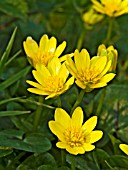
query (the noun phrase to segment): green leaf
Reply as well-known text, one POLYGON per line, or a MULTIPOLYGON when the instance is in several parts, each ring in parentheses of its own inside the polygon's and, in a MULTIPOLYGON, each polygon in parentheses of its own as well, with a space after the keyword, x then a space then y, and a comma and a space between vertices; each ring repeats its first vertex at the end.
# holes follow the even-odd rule
POLYGON ((13 149, 8 147, 4 147, 0 146, 0 157, 3 157, 8 155, 12 153, 13 151, 13 149))
POLYGON ((13 101, 17 100, 16 101, 19 99, 24 98, 22 97, 17 97, 15 98, 11 98, 3 100, 0 101, 0 105, 13 101))
POLYGON ((25 159, 17 168, 16 170, 21 170, 25 169, 26 170, 30 169, 33 170, 41 170, 42 166, 44 167, 48 167, 49 169, 49 165, 52 170, 55 166, 56 168, 56 163, 54 157, 49 153, 45 153, 41 154, 38 153, 34 154, 25 159))
MULTIPOLYGON (((0 72, 3 71, 4 68, 9 56, 10 52, 11 51, 14 40, 16 34, 17 28, 17 26, 14 30, 9 42, 4 53, 3 54, 0 61, 0 72)), ((1 2, 1 1, 0 0, 0 2, 1 2)))
POLYGON ((112 156, 107 159, 107 161, 110 165, 111 167, 116 168, 119 170, 121 168, 123 168, 127 170, 128 166, 128 158, 126 156, 114 155, 112 156))
POLYGON ((3 116, 13 116, 25 114, 31 113, 31 111, 0 111, 0 117, 3 116))
POLYGON ((1 91, 8 87, 14 83, 22 77, 26 75, 30 70, 31 66, 29 66, 24 69, 20 71, 11 77, 0 84, 0 91, 1 91))
MULTIPOLYGON (((17 138, 17 135, 13 134, 12 135, 5 132, 1 132, 0 135, 0 145, 3 146, 4 146, 17 149, 26 151, 31 152, 45 152, 49 150, 50 148, 51 150, 51 145, 50 141, 46 138, 41 136, 39 137, 38 135, 38 138, 35 137, 35 139, 34 141, 30 140, 30 137, 25 138, 24 141, 17 138), (37 142, 36 143, 36 139, 39 141, 41 142, 37 142), (36 144, 38 143, 38 145, 36 144)), ((34 137, 32 138, 33 140, 34 138, 34 137)))

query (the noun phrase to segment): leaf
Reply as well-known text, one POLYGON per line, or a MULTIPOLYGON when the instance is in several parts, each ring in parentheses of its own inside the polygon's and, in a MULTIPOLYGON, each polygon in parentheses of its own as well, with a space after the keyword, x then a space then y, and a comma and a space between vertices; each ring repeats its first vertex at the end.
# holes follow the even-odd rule
MULTIPOLYGON (((14 40, 16 34, 17 28, 17 26, 14 30, 9 42, 4 53, 1 58, 0 63, 0 72, 3 71, 4 68, 10 53, 10 51, 11 51, 14 40)), ((0 0, 0 2, 1 2, 1 1, 0 0)))
POLYGON ((27 170, 29 169, 33 170, 38 169, 36 170, 41 170, 42 166, 44 167, 48 167, 49 169, 49 165, 52 170, 55 166, 56 168, 56 163, 54 157, 49 153, 45 153, 41 154, 39 153, 37 154, 38 153, 34 154, 25 159, 17 168, 16 170, 20 170, 27 169, 27 170))
POLYGON ((22 77, 26 75, 30 70, 31 66, 29 66, 25 68, 14 75, 0 84, 0 91, 1 91, 8 87, 14 83, 22 77))
POLYGON ((25 114, 31 113, 31 111, 0 111, 0 117, 3 116, 13 116, 25 114))
POLYGON ((28 137, 23 140, 18 139, 17 136, 18 135, 13 134, 9 134, 5 132, 1 132, 0 135, 0 145, 3 146, 4 146, 17 149, 26 151, 31 152, 45 152, 49 150, 50 148, 51 150, 51 145, 50 141, 46 138, 41 136, 38 136, 37 140, 41 142, 40 143, 39 142, 37 146, 36 138, 34 143, 31 139, 30 141, 30 137, 28 137))
POLYGON ((0 157, 3 157, 8 155, 12 153, 13 151, 13 149, 8 147, 1 147, 0 145, 0 157))

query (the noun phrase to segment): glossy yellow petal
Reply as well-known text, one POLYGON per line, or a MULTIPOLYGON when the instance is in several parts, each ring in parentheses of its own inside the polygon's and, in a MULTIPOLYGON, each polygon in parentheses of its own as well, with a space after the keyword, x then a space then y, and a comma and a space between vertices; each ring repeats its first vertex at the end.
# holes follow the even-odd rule
POLYGON ((83 146, 85 151, 91 151, 96 148, 95 147, 95 146, 88 143, 85 143, 83 146))
POLYGON ((84 154, 85 152, 84 148, 80 147, 70 147, 69 144, 66 148, 67 151, 71 154, 76 155, 80 153, 80 154, 84 154))
POLYGON ((96 131, 92 131, 90 135, 91 140, 90 138, 90 143, 92 143, 96 142, 102 138, 103 134, 103 132, 99 130, 94 130, 96 131))
POLYGON ((42 73, 41 70, 36 70, 38 71, 34 70, 33 69, 32 73, 34 77, 37 81, 38 82, 43 86, 45 86, 45 82, 46 80, 50 75, 50 74, 47 68, 43 65, 41 66, 45 68, 41 69, 44 71, 42 73))
POLYGON ((99 88, 103 87, 107 85, 106 82, 99 82, 101 83, 91 84, 87 85, 90 86, 88 87, 92 89, 95 88, 99 88))
POLYGON ((72 54, 67 54, 63 56, 62 56, 59 58, 60 62, 66 61, 68 56, 69 58, 70 56, 70 58, 74 56, 74 53, 70 53, 72 54))
POLYGON ((94 5, 93 6, 93 7, 96 11, 101 13, 104 14, 105 13, 104 10, 103 6, 96 0, 91 0, 94 5))
POLYGON ((65 149, 68 147, 68 144, 67 144, 63 142, 57 142, 56 145, 58 148, 65 149))
POLYGON ((45 34, 41 37, 39 45, 40 50, 42 53, 46 53, 48 49, 48 45, 49 41, 48 36, 45 34))
POLYGON ((28 57, 33 58, 35 58, 38 51, 38 46, 36 42, 30 37, 27 37, 26 41, 23 42, 24 49, 28 57))
POLYGON ((40 95, 48 95, 48 91, 47 93, 46 91, 35 88, 28 88, 27 90, 32 93, 40 95))
POLYGON ((59 71, 61 67, 61 64, 58 58, 57 57, 53 57, 48 63, 48 66, 47 67, 52 76, 55 76, 59 74, 59 71))
POLYGON ((65 88, 61 89, 65 91, 69 89, 72 84, 73 86, 74 81, 74 77, 70 77, 72 78, 69 78, 67 82, 64 84, 64 87, 65 88))
POLYGON ((48 52, 53 53, 55 52, 56 48, 56 46, 57 42, 55 37, 51 37, 49 41, 48 48, 48 52))
POLYGON ((58 137, 60 141, 65 142, 65 137, 63 133, 64 133, 65 129, 64 130, 63 126, 60 126, 62 125, 54 121, 49 121, 48 126, 49 124, 49 127, 53 134, 54 134, 58 137))
POLYGON ((59 57, 62 53, 64 50, 66 46, 66 42, 64 40, 63 43, 58 46, 56 50, 54 55, 57 57, 59 57))
POLYGON ((55 121, 61 124, 61 126, 65 127, 63 128, 68 128, 68 127, 70 123, 70 119, 71 121, 69 114, 64 110, 60 108, 57 108, 55 111, 55 115, 54 115, 55 117, 55 121))
POLYGON ((128 145, 124 144, 120 144, 119 146, 122 151, 126 154, 128 155, 128 145))
POLYGON ((68 78, 69 72, 65 65, 65 64, 64 62, 59 70, 58 76, 62 78, 63 79, 63 83, 65 83, 67 78, 68 78))
POLYGON ((53 98, 59 96, 59 94, 55 92, 51 92, 51 94, 49 91, 49 96, 48 96, 44 99, 46 100, 50 98, 53 98))
POLYGON ((71 74, 75 77, 76 77, 77 70, 75 65, 72 59, 68 56, 67 57, 66 66, 70 73, 71 74))
POLYGON ((79 52, 78 50, 75 50, 74 57, 75 62, 77 69, 77 70, 82 71, 80 70, 85 71, 88 69, 89 69, 90 65, 90 57, 88 51, 86 49, 82 49, 80 53, 79 52))
POLYGON ((83 124, 82 129, 87 131, 89 134, 92 130, 93 132, 93 130, 95 127, 97 123, 97 116, 94 116, 90 118, 83 124))
POLYGON ((116 74, 113 73, 109 73, 107 74, 100 79, 101 84, 102 82, 106 83, 110 81, 114 78, 116 74))
POLYGON ((82 107, 77 107, 74 111, 72 115, 72 119, 71 120, 73 128, 74 127, 78 127, 79 129, 82 125, 83 121, 83 112, 81 108, 82 107))
POLYGON ((83 83, 83 82, 78 79, 74 82, 78 85, 76 86, 78 86, 83 89, 84 89, 88 86, 87 85, 83 83))
MULTIPOLYGON (((107 57, 105 56, 101 56, 103 57, 97 57, 97 60, 95 62, 91 62, 91 69, 95 71, 94 72, 98 71, 97 72, 97 74, 95 73, 95 77, 99 75, 104 69, 106 65, 107 61, 107 57)), ((92 60, 91 59, 91 61, 92 61, 92 60)))
POLYGON ((42 85, 39 84, 35 82, 27 80, 26 82, 31 85, 41 90, 43 90, 43 89, 42 85))

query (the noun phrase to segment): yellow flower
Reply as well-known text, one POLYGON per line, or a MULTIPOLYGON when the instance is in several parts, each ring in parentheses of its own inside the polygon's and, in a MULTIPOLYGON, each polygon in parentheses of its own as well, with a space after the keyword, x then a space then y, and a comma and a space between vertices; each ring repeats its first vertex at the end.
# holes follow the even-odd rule
POLYGON ((98 47, 98 51, 97 55, 100 56, 107 56, 109 62, 110 59, 112 61, 111 66, 108 71, 111 72, 111 71, 115 71, 116 69, 117 62, 118 54, 117 50, 115 49, 114 48, 112 45, 107 48, 106 48, 104 44, 102 44, 98 47))
POLYGON ((120 144, 119 146, 122 151, 126 154, 128 155, 128 145, 124 144, 120 144))
POLYGON ((96 0, 91 0, 93 4, 93 7, 97 12, 108 15, 110 17, 117 17, 124 14, 128 13, 128 0, 100 0, 101 2, 101 3, 96 0))
POLYGON ((26 41, 23 42, 24 49, 33 66, 36 68, 36 64, 44 64, 46 67, 50 59, 54 57, 54 56, 59 57, 62 53, 64 50, 66 46, 66 42, 65 41, 56 48, 57 42, 56 38, 55 37, 51 37, 50 40, 46 34, 42 36, 39 43, 39 47, 38 44, 31 38, 33 37, 27 37, 26 41))
POLYGON ((96 147, 93 145, 92 144, 102 138, 103 132, 99 130, 97 130, 93 131, 97 123, 97 116, 94 116, 89 119, 83 124, 83 112, 81 108, 82 107, 77 107, 74 111, 71 118, 70 117, 66 111, 60 108, 57 108, 55 111, 55 121, 49 121, 49 127, 52 132, 53 133, 57 136, 59 140, 56 145, 58 148, 65 149, 70 153, 75 155, 79 154, 83 154, 87 151, 91 151, 96 147))
POLYGON ((79 52, 78 50, 75 50, 74 55, 74 62, 69 56, 67 59, 66 65, 69 71, 76 79, 75 83, 81 88, 84 89, 86 89, 86 91, 90 91, 95 88, 98 88, 106 86, 108 82, 114 78, 115 76, 115 74, 113 73, 107 73, 111 66, 111 60, 108 61, 107 56, 98 56, 92 57, 90 60, 90 56, 86 49, 82 49, 80 53, 79 52))
POLYGON ((83 14, 83 20, 87 26, 91 26, 99 22, 103 19, 104 16, 99 14, 92 8, 90 9, 86 12, 83 14))
POLYGON ((35 79, 36 79, 38 83, 31 81, 27 80, 26 82, 31 85, 35 87, 36 88, 28 88, 27 90, 32 93, 34 93, 40 95, 49 95, 44 99, 48 99, 51 98, 56 97, 68 90, 70 86, 74 83, 74 78, 72 77, 67 81, 66 81, 69 75, 69 73, 65 65, 65 63, 61 64, 58 58, 57 57, 53 57, 49 62, 47 67, 42 64, 37 64, 36 66, 36 70, 33 70, 32 72, 35 79))

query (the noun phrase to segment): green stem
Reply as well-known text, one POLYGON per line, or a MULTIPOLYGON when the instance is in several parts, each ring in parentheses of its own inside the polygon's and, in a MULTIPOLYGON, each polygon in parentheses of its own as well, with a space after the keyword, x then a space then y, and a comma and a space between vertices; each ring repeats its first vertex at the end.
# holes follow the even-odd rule
POLYGON ((71 157, 71 170, 76 170, 76 164, 75 166, 76 162, 75 164, 75 158, 72 154, 71 157))
POLYGON ((66 163, 66 154, 65 150, 61 149, 61 166, 64 166, 66 163))
MULTIPOLYGON (((42 106, 38 106, 37 110, 36 110, 34 122, 33 128, 33 132, 36 132, 38 127, 41 115, 42 111, 42 106)), ((39 96, 39 103, 43 103, 44 99, 44 97, 43 96, 39 96)))
POLYGON ((113 26, 113 18, 111 17, 109 17, 108 31, 107 34, 105 42, 107 46, 108 45, 109 45, 111 38, 113 26))
POLYGON ((79 51, 81 49, 84 38, 85 34, 85 30, 84 27, 80 35, 78 40, 77 47, 76 47, 79 51))
POLYGON ((100 115, 103 104, 105 96, 106 90, 106 88, 104 88, 103 90, 102 88, 101 95, 98 106, 97 105, 96 115, 99 116, 100 115))
POLYGON ((57 102, 58 108, 62 108, 61 107, 62 103, 61 105, 61 100, 59 96, 58 95, 57 102))
POLYGON ((71 115, 72 115, 73 112, 78 105, 79 105, 83 98, 85 91, 83 90, 81 90, 77 99, 71 110, 70 116, 71 115))

